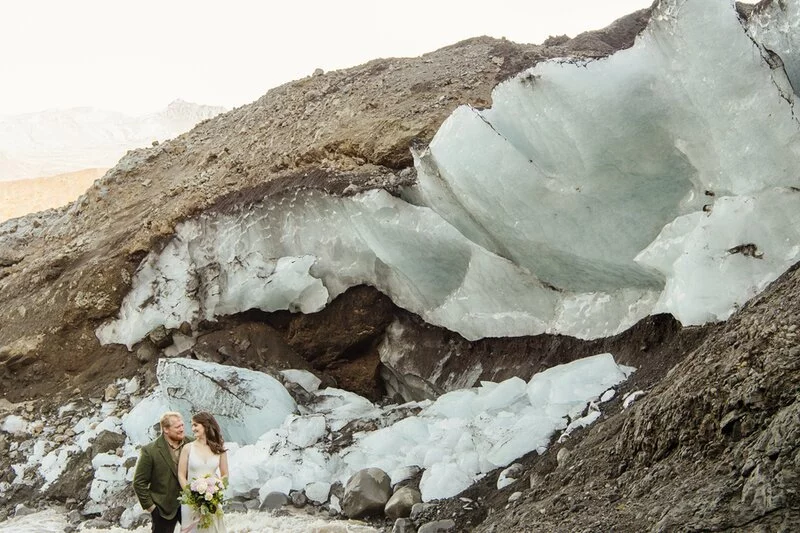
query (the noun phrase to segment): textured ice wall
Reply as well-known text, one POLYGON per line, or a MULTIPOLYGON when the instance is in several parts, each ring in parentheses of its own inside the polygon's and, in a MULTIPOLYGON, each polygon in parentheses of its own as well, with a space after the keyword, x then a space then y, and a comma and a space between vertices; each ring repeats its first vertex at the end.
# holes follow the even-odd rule
POLYGON ((788 224, 787 211, 800 208, 800 197, 787 187, 800 186, 800 134, 785 73, 766 62, 766 54, 745 33, 731 3, 690 0, 661 3, 634 47, 602 60, 585 63, 546 62, 495 88, 492 109, 459 108, 440 129, 427 151, 417 154, 421 199, 474 241, 532 271, 542 281, 566 291, 586 294, 604 290, 614 299, 622 289, 667 286, 658 306, 690 324, 727 316, 734 302, 742 303, 768 278, 773 278, 799 257, 793 248, 798 242, 797 224, 788 224), (696 213, 682 235, 681 248, 692 255, 667 254, 658 261, 636 259, 643 250, 667 252, 665 243, 655 242, 664 226, 687 214, 696 213), (767 205, 775 198, 783 197, 780 210, 717 209, 718 202, 727 206, 739 195, 747 195, 751 202, 767 205), (749 242, 765 252, 762 259, 727 252, 749 242), (729 226, 729 231, 717 232, 712 249, 702 249, 709 239, 700 228, 710 226, 729 226), (691 284, 680 270, 684 263, 698 268, 691 284), (705 283, 727 286, 723 292, 705 290, 705 283), (752 224, 763 226, 764 231, 752 231, 752 224))
POLYGON ((774 68, 784 67, 796 93, 800 86, 800 56, 797 52, 800 41, 800 0, 781 0, 763 4, 748 19, 747 30, 754 40, 779 57, 770 56, 774 68))
POLYGON ((411 205, 382 191, 373 191, 354 198, 336 198, 307 190, 277 203, 231 216, 202 217, 179 226, 177 235, 161 254, 148 256, 136 275, 132 291, 125 299, 119 319, 101 328, 97 334, 104 342, 119 342, 131 345, 159 324, 175 328, 183 321, 192 321, 257 308, 267 311, 283 309, 313 313, 350 286, 367 283, 391 296, 398 305, 419 313, 426 320, 461 332, 474 339, 489 332, 497 336, 526 334, 533 327, 543 331, 556 314, 557 294, 541 285, 531 274, 468 240, 430 209, 411 205))
POLYGON ((176 411, 181 413, 188 428, 192 415, 200 411, 206 411, 214 414, 226 438, 239 443, 253 443, 265 431, 280 426, 286 417, 296 411, 296 404, 281 383, 269 375, 252 370, 181 358, 163 358, 158 361, 157 372, 159 386, 153 395, 147 397, 133 408, 123 421, 123 428, 134 444, 143 445, 157 436, 152 430, 165 411, 176 411))
POLYGON ((167 248, 143 261, 117 319, 98 329, 100 341, 133 344, 159 324, 169 327, 250 309, 316 312, 351 285, 370 284, 389 295, 395 303, 470 339, 551 332, 591 338, 617 333, 651 312, 671 312, 686 325, 724 318, 800 258, 800 126, 794 112, 794 92, 779 59, 756 42, 761 37, 780 44, 786 64, 794 64, 797 0, 758 14, 745 30, 731 1, 667 0, 656 5, 649 25, 632 48, 595 62, 555 61, 540 64, 495 88, 492 109, 458 108, 443 125, 427 149, 415 154, 419 184, 400 200, 378 190, 350 198, 336 198, 309 191, 234 215, 204 216, 183 224, 167 248))

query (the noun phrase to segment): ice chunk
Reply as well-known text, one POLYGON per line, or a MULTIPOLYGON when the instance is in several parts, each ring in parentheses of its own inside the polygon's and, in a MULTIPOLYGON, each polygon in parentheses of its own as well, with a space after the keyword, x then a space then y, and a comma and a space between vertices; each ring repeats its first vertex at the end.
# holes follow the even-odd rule
POLYGON ((170 410, 169 400, 159 388, 154 393, 146 397, 135 406, 130 412, 123 416, 122 423, 123 431, 134 444, 143 445, 155 439, 161 432, 159 422, 162 414, 170 410))
POLYGON ((533 406, 547 406, 547 410, 556 410, 562 416, 571 412, 576 408, 582 408, 589 399, 596 398, 609 388, 625 380, 632 369, 617 365, 609 352, 577 360, 567 364, 557 366, 536 374, 532 377, 527 386, 528 399, 533 406))
POLYGON ((303 417, 291 415, 287 421, 288 437, 288 441, 298 447, 303 448, 311 446, 325 435, 326 429, 325 417, 323 415, 303 416, 303 417))
POLYGON ((305 493, 309 500, 316 503, 324 503, 327 501, 330 492, 331 484, 323 482, 312 482, 305 486, 305 493))
POLYGON ((437 463, 425 470, 420 481, 420 490, 423 495, 424 502, 433 499, 440 499, 454 496, 473 483, 473 478, 453 463, 437 463))
POLYGON ((21 417, 17 415, 8 415, 3 421, 2 425, 0 426, 0 430, 4 432, 9 433, 15 436, 21 436, 26 434, 28 429, 28 423, 21 417))
POLYGON ((272 492, 279 492, 287 496, 288 496, 292 489, 292 481, 289 477, 284 476, 276 477, 269 480, 259 489, 259 499, 263 502, 267 495, 272 492))
POLYGON ((126 432, 134 442, 142 444, 155 437, 151 428, 165 410, 179 411, 187 422, 194 412, 207 411, 213 414, 219 423, 226 439, 243 444, 253 443, 267 430, 280 426, 284 419, 295 411, 296 405, 282 384, 267 374, 250 370, 189 359, 159 359, 157 370, 159 387, 155 394, 139 403, 128 415, 123 423, 126 432))
POLYGON ((322 380, 310 372, 305 370, 288 369, 286 370, 282 370, 281 373, 287 381, 299 384, 304 389, 309 392, 317 391, 322 380))

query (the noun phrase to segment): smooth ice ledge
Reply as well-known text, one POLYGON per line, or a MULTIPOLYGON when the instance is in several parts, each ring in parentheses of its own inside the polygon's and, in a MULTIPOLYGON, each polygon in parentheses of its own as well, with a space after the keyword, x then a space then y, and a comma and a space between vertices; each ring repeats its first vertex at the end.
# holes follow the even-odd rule
POLYGON ((618 333, 653 312, 672 312, 684 325, 724 319, 797 260, 800 175, 800 125, 795 115, 792 81, 799 59, 795 49, 798 0, 775 4, 759 13, 744 28, 731 1, 666 0, 656 4, 650 22, 631 48, 597 61, 553 61, 542 63, 495 88, 492 109, 459 108, 446 120, 426 150, 414 154, 419 183, 399 200, 380 190, 342 199, 308 191, 231 215, 202 216, 181 225, 166 249, 143 260, 117 318, 96 330, 100 341, 133 344, 158 325, 170 327, 251 309, 315 312, 352 285, 368 284, 389 295, 396 304, 469 339, 555 333, 591 339, 618 333))

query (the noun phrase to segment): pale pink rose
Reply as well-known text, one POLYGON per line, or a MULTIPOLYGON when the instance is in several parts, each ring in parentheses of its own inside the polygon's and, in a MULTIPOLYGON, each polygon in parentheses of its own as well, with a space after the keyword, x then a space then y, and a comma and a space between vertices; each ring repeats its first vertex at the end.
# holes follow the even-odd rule
POLYGON ((192 489, 196 491, 201 493, 205 492, 208 488, 208 484, 206 480, 202 479, 199 480, 197 480, 197 484, 195 488, 192 489))

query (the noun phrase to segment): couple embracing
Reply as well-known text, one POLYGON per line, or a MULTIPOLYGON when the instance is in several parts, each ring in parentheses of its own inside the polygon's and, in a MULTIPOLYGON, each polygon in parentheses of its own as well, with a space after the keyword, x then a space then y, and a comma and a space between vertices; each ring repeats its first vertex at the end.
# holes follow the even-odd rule
POLYGON ((134 491, 143 509, 152 515, 152 533, 173 533, 177 522, 181 523, 181 533, 225 533, 226 529, 221 515, 214 515, 209 527, 200 527, 200 517, 197 510, 188 505, 178 505, 182 489, 194 480, 210 476, 219 477, 226 480, 228 476, 228 465, 224 442, 218 423, 211 414, 202 411, 192 416, 191 427, 194 439, 186 437, 182 416, 176 412, 168 412, 163 414, 159 423, 163 434, 141 449, 133 481, 134 491))

